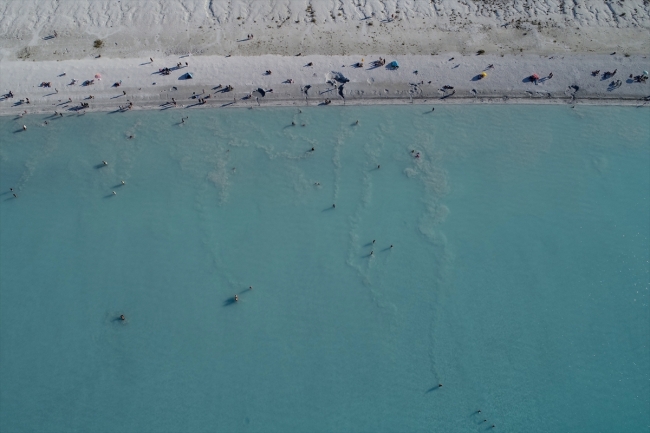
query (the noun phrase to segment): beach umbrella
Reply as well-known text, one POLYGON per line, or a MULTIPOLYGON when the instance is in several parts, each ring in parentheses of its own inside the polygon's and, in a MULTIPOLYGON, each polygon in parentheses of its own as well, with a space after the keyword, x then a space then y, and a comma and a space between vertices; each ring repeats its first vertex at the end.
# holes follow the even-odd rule
POLYGON ((646 70, 643 71, 644 75, 648 76, 649 75, 648 71, 644 71, 646 70))
POLYGON ((539 75, 537 74, 532 74, 530 78, 534 80, 539 80, 539 75))
POLYGON ((94 77, 97 79, 101 79, 101 74, 97 73, 96 73, 94 77))
POLYGON ((193 79, 193 73, 189 72, 188 71, 185 75, 185 78, 188 79, 193 79))
POLYGON ((392 68, 399 68, 399 65, 397 61, 393 61, 388 65, 392 68))
POLYGON ((485 72, 481 72, 480 75, 481 78, 483 78, 487 77, 487 73, 485 72))

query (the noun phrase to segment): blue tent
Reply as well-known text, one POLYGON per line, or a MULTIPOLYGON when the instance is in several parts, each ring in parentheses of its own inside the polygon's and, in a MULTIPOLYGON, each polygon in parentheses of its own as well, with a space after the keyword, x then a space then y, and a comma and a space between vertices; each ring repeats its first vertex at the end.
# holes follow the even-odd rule
POLYGON ((395 69, 399 68, 399 65, 397 61, 392 61, 389 65, 390 68, 395 69))
POLYGON ((193 79, 193 73, 189 72, 188 71, 185 75, 185 79, 193 79))

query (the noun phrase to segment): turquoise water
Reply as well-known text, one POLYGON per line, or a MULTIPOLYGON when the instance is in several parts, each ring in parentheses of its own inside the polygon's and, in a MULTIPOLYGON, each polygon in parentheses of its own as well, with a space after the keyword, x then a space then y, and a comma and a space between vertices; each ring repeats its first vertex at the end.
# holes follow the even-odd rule
POLYGON ((647 109, 603 107, 525 106, 440 106, 433 114, 421 106, 333 107, 141 112, 66 117, 0 118, 0 429, 4 432, 308 432, 459 432, 506 431, 640 432, 650 427, 650 263, 650 115, 647 109))

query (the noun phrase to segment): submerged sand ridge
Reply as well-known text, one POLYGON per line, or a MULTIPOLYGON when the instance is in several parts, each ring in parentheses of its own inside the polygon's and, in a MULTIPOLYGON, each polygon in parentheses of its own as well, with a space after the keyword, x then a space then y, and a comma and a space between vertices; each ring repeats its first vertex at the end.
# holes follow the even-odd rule
POLYGON ((162 56, 187 54, 220 55, 360 55, 371 53, 432 55, 436 53, 455 52, 469 54, 478 50, 498 54, 521 53, 546 54, 560 52, 580 52, 642 54, 650 52, 650 3, 643 1, 608 2, 596 1, 557 2, 552 0, 512 1, 415 0, 404 2, 396 0, 324 0, 312 1, 280 0, 272 2, 253 0, 176 0, 164 1, 142 0, 5 0, 0 3, 0 59, 47 60, 80 59, 100 54, 112 57, 162 56))

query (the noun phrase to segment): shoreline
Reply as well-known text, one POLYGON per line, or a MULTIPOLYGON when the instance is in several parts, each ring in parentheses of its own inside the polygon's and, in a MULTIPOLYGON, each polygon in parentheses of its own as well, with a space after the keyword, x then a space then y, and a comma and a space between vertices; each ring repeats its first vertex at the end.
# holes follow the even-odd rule
MULTIPOLYGON (((468 97, 439 99, 419 97, 410 99, 393 97, 387 98, 354 99, 343 101, 333 101, 329 106, 342 107, 392 105, 425 105, 429 107, 437 107, 445 105, 471 105, 475 104, 488 105, 566 105, 575 108, 575 106, 611 106, 650 107, 650 99, 631 98, 627 99, 621 98, 564 98, 500 97, 496 96, 468 97)), ((136 105, 130 110, 120 110, 100 105, 81 110, 54 110, 66 116, 79 116, 89 113, 125 113, 129 111, 162 111, 170 109, 181 110, 190 109, 197 110, 222 108, 227 109, 256 109, 290 107, 307 107, 326 106, 324 104, 313 101, 301 101, 293 99, 274 99, 259 105, 254 101, 242 101, 235 104, 231 104, 224 101, 215 101, 201 105, 192 104, 173 107, 161 107, 160 104, 146 103, 136 105)), ((0 117, 6 117, 13 116, 17 119, 33 115, 40 115, 53 114, 52 106, 40 108, 24 114, 20 111, 11 112, 0 110, 0 117)))
POLYGON ((284 56, 270 55, 250 57, 200 56, 171 56, 154 60, 133 58, 125 59, 98 58, 79 60, 29 62, 25 61, 0 61, 1 93, 13 91, 14 97, 0 100, 0 115, 12 115, 57 112, 78 113, 96 111, 111 112, 133 103, 133 109, 181 109, 211 107, 297 106, 323 105, 328 99, 331 105, 489 103, 623 105, 650 105, 650 85, 629 79, 650 69, 648 56, 635 55, 569 54, 550 56, 528 55, 463 55, 456 53, 433 56, 406 55, 386 57, 386 65, 374 67, 370 63, 384 56, 284 56), (169 75, 160 75, 158 70, 165 67, 174 68, 180 63, 183 67, 171 70, 169 75), (386 67, 393 59, 399 63, 398 70, 386 67), (527 77, 536 72, 541 79, 535 83, 527 77), (197 97, 207 97, 206 103, 199 106, 197 97), (605 78, 602 73, 615 71, 614 77, 605 78), (221 90, 229 84, 234 88, 229 93, 221 90), (51 82, 51 87, 38 87, 43 82, 51 82), (95 80, 93 85, 82 85, 86 80, 95 80), (193 74, 193 79, 184 79, 188 72, 193 74), (594 70, 601 70, 597 76, 591 75, 594 70), (488 73, 484 79, 479 77, 482 72, 488 73), (364 67, 354 67, 362 60, 364 67), (90 104, 88 108, 81 108, 82 103, 90 104), (119 88, 112 86, 121 81, 119 88), (176 107, 170 104, 173 97, 176 107))

